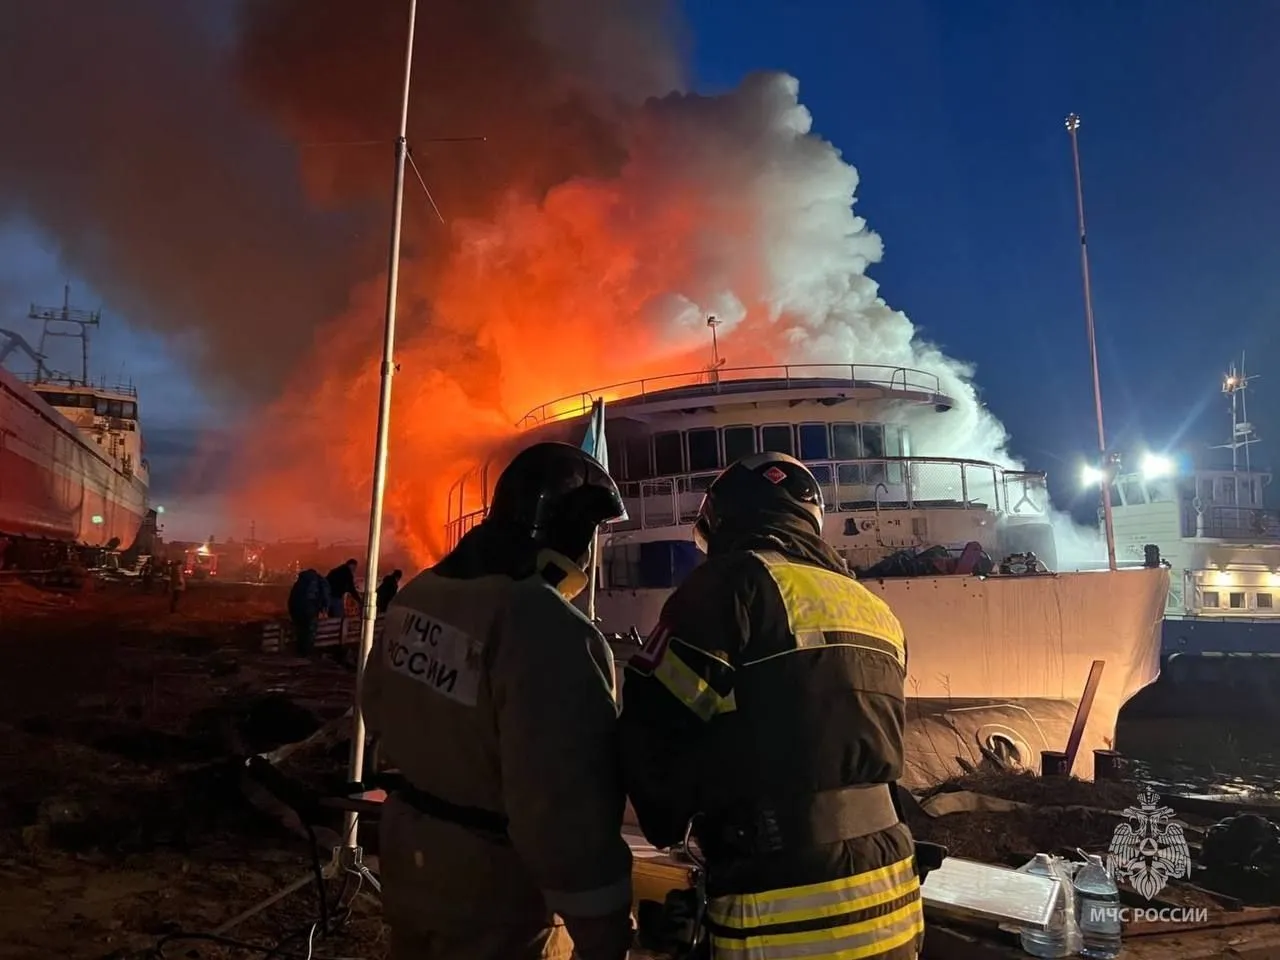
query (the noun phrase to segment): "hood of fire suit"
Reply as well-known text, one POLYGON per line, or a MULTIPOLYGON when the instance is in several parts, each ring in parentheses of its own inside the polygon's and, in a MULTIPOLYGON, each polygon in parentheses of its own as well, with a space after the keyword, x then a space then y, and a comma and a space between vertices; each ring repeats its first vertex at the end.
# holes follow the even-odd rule
POLYGON ((580 594, 587 584, 587 574, 579 564, 557 552, 540 547, 524 531, 495 522, 484 521, 466 533, 450 553, 431 569, 435 575, 452 579, 472 579, 494 575, 504 575, 518 581, 539 574, 568 601, 580 594))
POLYGON ((853 575, 842 557, 826 542, 814 532, 809 521, 788 511, 754 513, 749 525, 736 521, 724 521, 707 543, 709 557, 740 551, 761 550, 777 551, 798 561, 814 564, 844 575, 853 575))

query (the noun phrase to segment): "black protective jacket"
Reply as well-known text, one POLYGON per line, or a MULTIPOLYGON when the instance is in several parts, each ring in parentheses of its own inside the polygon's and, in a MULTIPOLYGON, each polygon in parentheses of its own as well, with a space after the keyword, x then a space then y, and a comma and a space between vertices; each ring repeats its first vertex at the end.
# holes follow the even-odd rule
MULTIPOLYGON (((899 883, 893 903, 883 897, 840 929, 858 931, 888 910, 899 910, 897 938, 869 956, 908 957, 918 948, 919 889, 907 876, 913 854, 911 832, 892 815, 882 829, 832 842, 789 842, 773 852, 745 851, 724 845, 724 837, 760 823, 759 810, 804 811, 816 795, 858 793, 838 788, 894 783, 903 773, 906 653, 900 626, 885 603, 851 577, 842 559, 799 519, 778 515, 762 533, 738 536, 727 530, 710 547, 711 556, 670 596, 644 649, 633 657, 624 674, 621 733, 627 790, 646 838, 658 848, 678 844, 693 817, 694 834, 709 862, 708 893, 712 899, 820 884, 891 868, 899 883)), ((838 946, 833 932, 831 957, 857 947, 838 946)))

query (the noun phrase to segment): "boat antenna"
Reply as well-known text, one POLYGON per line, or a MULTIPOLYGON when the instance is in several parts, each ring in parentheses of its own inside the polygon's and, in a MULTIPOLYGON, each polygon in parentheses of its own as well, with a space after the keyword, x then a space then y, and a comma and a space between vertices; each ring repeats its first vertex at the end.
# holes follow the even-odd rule
MULTIPOLYGON (((389 250, 387 287, 371 504, 365 570, 360 643, 356 664, 356 678, 348 782, 363 783, 366 727, 361 707, 366 662, 372 647, 376 617, 376 590, 385 487, 396 324, 396 315, 406 167, 408 152, 407 129, 417 5, 417 0, 408 0, 408 24, 398 134, 395 144, 393 203, 389 250)), ((345 850, 353 852, 357 846, 358 815, 351 810, 345 814, 342 841, 345 850)))
POLYGON ((1117 566, 1110 486, 1114 478, 1114 463, 1107 453, 1100 386, 1099 371, 1086 236, 1080 156, 1078 142, 1079 116, 1073 113, 1066 118, 1065 125, 1071 141, 1074 169, 1086 325, 1092 370, 1094 401, 1099 445, 1103 474, 1100 484, 1103 509, 1104 529, 1110 570, 1115 571, 1117 566))
POLYGON ((43 358, 47 358, 47 340, 51 337, 66 337, 77 338, 81 340, 82 371, 78 381, 69 376, 65 378, 69 385, 89 386, 89 329, 100 326, 101 310, 89 311, 70 307, 70 284, 64 287, 64 304, 60 307, 48 307, 31 304, 27 319, 40 321, 42 325, 38 354, 43 358))
POLYGON ((723 322, 711 313, 706 320, 706 325, 710 328, 712 337, 712 364, 707 368, 710 382, 718 383, 720 368, 724 366, 726 359, 719 357, 718 348, 717 327, 723 322))
POLYGON ((1259 441, 1248 418, 1245 390, 1250 380, 1257 379, 1257 375, 1245 375, 1245 355, 1242 351, 1239 369, 1232 361, 1223 380, 1222 393, 1230 398, 1232 429, 1229 443, 1216 446, 1212 449, 1230 449, 1232 454, 1232 472, 1239 472, 1239 451, 1244 450, 1245 472, 1251 472, 1251 457, 1249 446, 1259 441))

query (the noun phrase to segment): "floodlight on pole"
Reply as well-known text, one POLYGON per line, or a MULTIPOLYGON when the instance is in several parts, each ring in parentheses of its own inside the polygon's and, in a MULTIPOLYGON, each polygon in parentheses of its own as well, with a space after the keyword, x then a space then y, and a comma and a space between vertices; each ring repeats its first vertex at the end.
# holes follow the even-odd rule
POLYGON ((1169 457, 1149 452, 1142 461, 1142 474, 1145 480, 1157 479, 1168 476, 1175 471, 1175 465, 1169 457))
MULTIPOLYGON (((368 542, 366 557, 360 641, 356 664, 356 678, 348 782, 363 782, 366 729, 360 703, 364 685, 365 665, 373 643, 376 614, 376 593, 387 462, 396 323, 396 315, 407 153, 407 129, 417 0, 409 0, 408 25, 398 138, 395 143, 395 170, 384 330, 368 542)), ((358 814, 351 810, 345 814, 342 838, 344 849, 357 847, 358 814)))

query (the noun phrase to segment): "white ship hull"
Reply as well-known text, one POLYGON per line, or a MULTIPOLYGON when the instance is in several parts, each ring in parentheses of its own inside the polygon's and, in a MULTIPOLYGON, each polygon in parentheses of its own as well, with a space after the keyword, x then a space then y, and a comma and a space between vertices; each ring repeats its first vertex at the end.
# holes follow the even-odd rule
MULTIPOLYGON (((1020 577, 929 577, 866 581, 866 586, 885 598, 902 622, 908 639, 908 786, 934 782, 983 762, 983 748, 992 749, 993 737, 1017 748, 1020 765, 1037 770, 1041 750, 1064 750, 1093 661, 1106 663, 1072 773, 1093 778, 1093 750, 1112 747, 1119 710, 1130 697, 1159 677, 1162 618, 1170 581, 1163 568, 1020 577)), ((634 626, 643 635, 655 623, 669 590, 605 590, 596 592, 597 614, 606 633, 624 633, 634 626)))
POLYGON ((123 470, 118 460, 87 440, 70 420, 39 398, 28 385, 6 371, 0 369, 0 535, 38 537, 100 546, 114 540, 126 547, 134 541, 147 510, 148 487, 140 476, 123 470))

